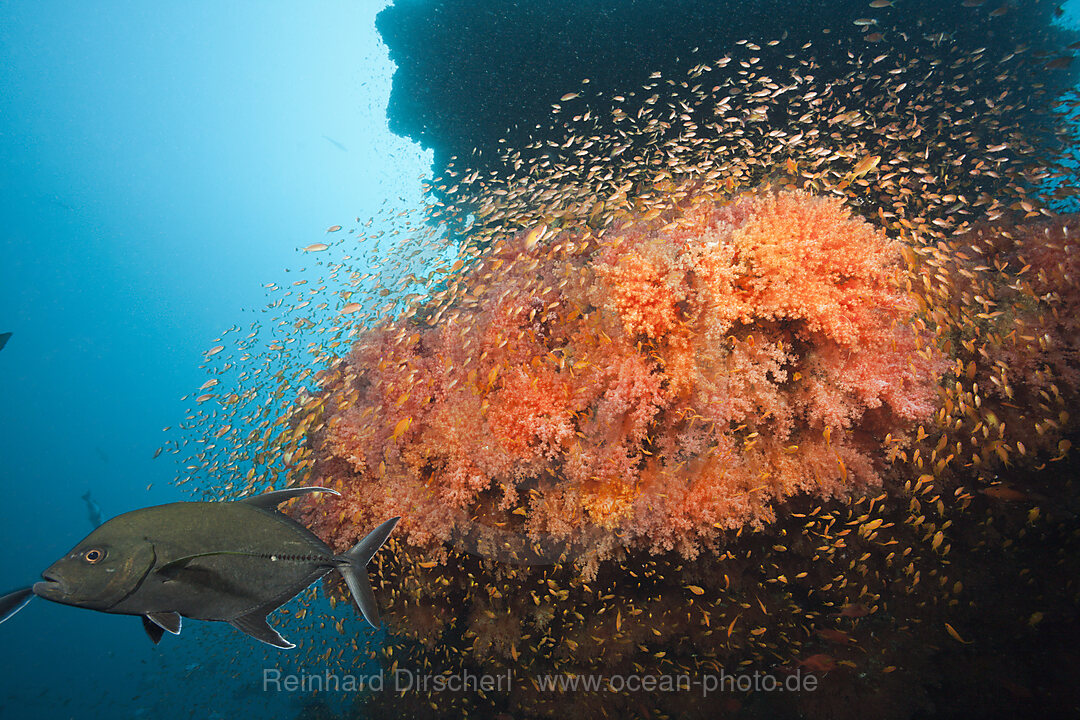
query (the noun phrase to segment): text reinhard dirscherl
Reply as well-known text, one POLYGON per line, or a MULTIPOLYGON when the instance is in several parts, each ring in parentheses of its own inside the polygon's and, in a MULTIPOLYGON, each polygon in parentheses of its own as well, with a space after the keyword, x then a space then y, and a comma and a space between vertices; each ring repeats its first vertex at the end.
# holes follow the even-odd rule
MULTIPOLYGON (((720 673, 693 676, 686 674, 573 674, 539 675, 527 679, 540 692, 570 693, 577 692, 694 692, 705 696, 715 692, 784 692, 815 691, 818 686, 818 677, 800 670, 781 676, 758 672, 730 674, 720 669, 720 673)), ((459 693, 511 691, 514 679, 509 669, 500 673, 475 673, 467 671, 441 674, 426 674, 399 668, 390 673, 383 670, 368 674, 335 673, 328 670, 322 673, 287 673, 275 668, 264 668, 263 673, 263 691, 349 693, 370 691, 459 693)))

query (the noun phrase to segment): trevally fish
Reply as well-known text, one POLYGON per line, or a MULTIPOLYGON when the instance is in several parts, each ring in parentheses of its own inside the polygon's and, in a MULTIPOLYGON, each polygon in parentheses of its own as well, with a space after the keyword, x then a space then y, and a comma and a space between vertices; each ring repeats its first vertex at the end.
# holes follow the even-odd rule
POLYGON ((340 572, 365 619, 377 629, 380 625, 378 609, 365 566, 390 535, 400 517, 385 521, 345 554, 337 555, 312 532, 276 509, 279 503, 310 492, 338 493, 322 486, 287 489, 227 502, 179 502, 132 511, 105 522, 42 574, 43 581, 0 597, 0 623, 15 613, 35 595, 56 602, 110 613, 142 616, 144 629, 156 645, 165 631, 179 635, 182 617, 225 622, 267 644, 286 649, 295 647, 267 623, 266 616, 332 570, 340 572))

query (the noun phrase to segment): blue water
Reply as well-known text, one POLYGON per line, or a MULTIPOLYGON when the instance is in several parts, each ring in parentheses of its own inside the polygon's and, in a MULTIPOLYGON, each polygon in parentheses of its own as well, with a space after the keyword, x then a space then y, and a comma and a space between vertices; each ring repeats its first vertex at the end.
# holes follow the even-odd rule
MULTIPOLYGON (((288 281, 285 270, 305 264, 297 248, 325 239, 326 227, 372 216, 385 200, 414 205, 431 158, 386 129, 385 111, 392 69, 373 26, 381 1, 152 3, 114 0, 86 3, 22 0, 0 4, 0 331, 15 333, 0 355, 0 473, 5 493, 0 525, 0 591, 26 584, 92 529, 82 494, 90 490, 107 518, 134 508, 188 497, 171 483, 178 469, 170 454, 151 459, 189 405, 180 399, 207 379, 198 366, 214 339, 233 324, 248 324, 266 301, 264 283, 288 281)), ((38 600, 1 627, 4 671, 0 676, 0 718, 208 717, 255 709, 263 717, 295 717, 296 707, 261 694, 261 668, 274 654, 222 624, 188 623, 182 636, 152 647, 136 619, 82 611, 38 600), (221 676, 219 668, 240 653, 240 661, 221 676)))

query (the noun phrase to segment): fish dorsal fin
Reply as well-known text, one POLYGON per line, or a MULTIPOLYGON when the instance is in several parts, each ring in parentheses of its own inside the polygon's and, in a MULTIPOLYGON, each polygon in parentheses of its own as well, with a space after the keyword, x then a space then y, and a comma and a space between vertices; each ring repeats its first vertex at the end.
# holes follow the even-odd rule
POLYGON ((175 612, 152 612, 146 614, 145 617, 161 628, 175 635, 179 635, 181 631, 182 620, 180 615, 175 612))
POLYGON ((286 640, 266 621, 266 608, 257 608, 251 612, 229 621, 234 627, 264 643, 283 649, 293 649, 295 645, 286 640))
POLYGON ((141 617, 143 627, 153 644, 157 645, 160 641, 164 632, 163 628, 151 621, 146 615, 141 617))
POLYGON ((245 497, 238 501, 267 510, 274 511, 279 504, 298 496, 314 492, 323 492, 340 495, 337 491, 329 488, 313 486, 306 487, 291 488, 270 492, 255 496, 245 497))

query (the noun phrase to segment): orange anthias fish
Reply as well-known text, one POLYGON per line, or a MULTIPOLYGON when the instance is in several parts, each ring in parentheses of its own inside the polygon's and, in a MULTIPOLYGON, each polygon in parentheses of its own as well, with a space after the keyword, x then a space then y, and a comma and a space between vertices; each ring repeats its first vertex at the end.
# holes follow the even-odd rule
POLYGON ((1017 502, 1030 499, 1030 496, 1026 493, 1004 484, 998 484, 979 490, 988 497, 998 500, 1010 502, 1017 502))
POLYGON ((869 612, 869 608, 860 603, 846 604, 837 615, 841 617, 858 618, 866 616, 869 612))
POLYGON ((839 630, 828 628, 817 629, 817 635, 828 642, 840 645, 850 645, 856 642, 849 634, 839 630))
POLYGON ((816 673, 826 673, 837 668, 837 663, 831 656, 821 653, 817 653, 797 662, 799 666, 816 673))

